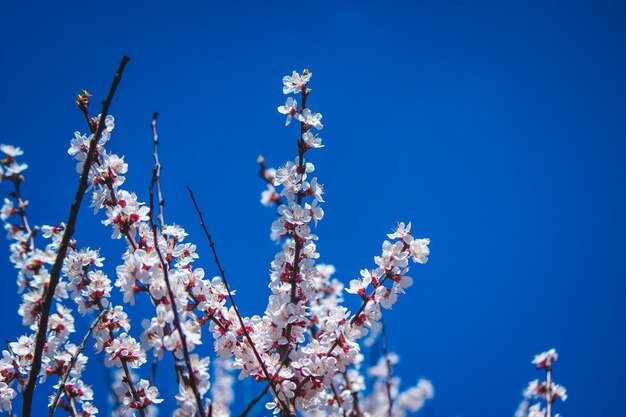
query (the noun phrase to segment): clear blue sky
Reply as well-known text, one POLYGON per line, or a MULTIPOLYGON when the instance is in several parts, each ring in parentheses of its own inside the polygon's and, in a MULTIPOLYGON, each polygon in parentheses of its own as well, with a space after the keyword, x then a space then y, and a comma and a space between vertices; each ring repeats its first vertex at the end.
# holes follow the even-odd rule
MULTIPOLYGON (((432 238, 430 263, 412 269, 416 284, 386 317, 390 347, 402 356, 401 375, 406 385, 423 376, 432 379, 437 393, 429 411, 431 417, 497 417, 513 415, 526 381, 539 376, 529 363, 534 354, 555 346, 560 354, 555 377, 569 389, 570 398, 557 408, 564 417, 625 416, 623 376, 626 372, 625 194, 626 170, 626 5, 617 1, 593 1, 233 2, 128 2, 114 1, 22 2, 6 0, 0 8, 0 142, 22 146, 29 164, 24 191, 31 203, 30 215, 38 225, 65 221, 78 178, 66 150, 74 130, 86 130, 84 121, 72 102, 82 87, 102 98, 123 53, 132 58, 111 110, 118 120, 110 148, 125 155, 130 167, 127 184, 146 199, 152 161, 149 125, 152 111, 159 110, 166 217, 187 227, 203 254, 208 254, 184 186, 194 187, 245 314, 262 312, 270 262, 276 249, 268 238, 273 212, 257 203, 263 186, 257 176, 256 156, 262 152, 271 166, 295 157, 295 130, 283 128, 281 77, 294 69, 309 68, 313 73, 310 107, 324 114, 324 150, 312 154, 321 183, 326 184, 326 214, 317 231, 323 262, 336 264, 338 276, 347 283, 379 253, 381 240, 397 220, 412 221, 417 234, 432 238)), ((0 257, 1 278, 0 313, 5 321, 1 337, 13 339, 24 331, 18 323, 14 278, 5 244, 0 257)), ((87 209, 81 212, 78 238, 83 245, 102 246, 111 273, 121 254, 122 243, 107 240, 109 233, 87 209)), ((208 255, 200 263, 216 274, 208 255)), ((91 380, 98 391, 99 376, 94 373, 91 380)), ((173 387, 160 387, 166 398, 173 387)))

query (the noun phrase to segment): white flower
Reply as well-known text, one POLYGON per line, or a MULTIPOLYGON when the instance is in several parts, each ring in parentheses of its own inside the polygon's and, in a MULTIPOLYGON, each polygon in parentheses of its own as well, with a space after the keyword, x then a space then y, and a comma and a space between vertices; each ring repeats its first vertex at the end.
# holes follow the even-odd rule
POLYGON ((409 255, 413 261, 422 264, 426 263, 428 260, 428 256, 430 252, 428 245, 430 244, 430 239, 426 238, 420 239, 411 239, 409 247, 409 255))
POLYGON ((4 382, 0 382, 0 411, 5 411, 10 412, 12 409, 12 400, 16 397, 17 393, 14 389, 10 387, 4 382))
POLYGON ((302 138, 307 147, 312 148, 321 148, 325 146, 323 145, 322 144, 322 140, 320 136, 319 138, 319 135, 311 133, 309 130, 302 135, 302 138))
POLYGON ((262 192, 261 197, 261 204, 265 205, 266 206, 272 206, 277 201, 281 198, 280 197, 276 192, 276 191, 275 187, 268 183, 267 185, 267 189, 262 192))
POLYGON ((535 356, 532 362, 535 365, 537 369, 546 368, 551 368, 553 362, 557 360, 558 355, 555 349, 550 349, 550 350, 539 354, 535 356))
POLYGON ((323 127, 321 120, 323 116, 319 113, 312 113, 309 108, 305 108, 302 112, 295 115, 295 118, 306 125, 315 127, 316 129, 321 130, 323 127))
POLYGON ((286 115, 286 121, 285 125, 289 125, 293 116, 298 113, 297 108, 297 102, 292 97, 288 97, 284 105, 283 106, 279 106, 277 109, 280 113, 286 115))
POLYGON ((186 236, 188 236, 188 232, 187 234, 181 226, 174 224, 170 225, 166 225, 163 229, 163 234, 177 239, 179 242, 183 241, 186 236))
POLYGON ((528 408, 528 412, 527 417, 545 417, 546 413, 545 410, 542 410, 540 404, 536 404, 528 408))
POLYGON ((311 78, 312 74, 306 70, 304 70, 302 75, 295 71, 293 71, 292 75, 283 77, 283 93, 285 94, 296 93, 300 92, 304 89, 311 78))
POLYGON ((554 399, 559 398, 561 398, 564 402, 567 398, 567 396, 566 389, 561 385, 557 384, 553 384, 551 388, 551 393, 554 399))
POLYGON ((16 163, 18 162, 13 161, 10 165, 6 166, 5 167, 6 171, 5 172, 5 176, 9 177, 13 175, 19 175, 20 173, 28 168, 28 165, 24 163, 20 164, 16 163))
POLYGON ((361 298, 366 299, 366 290, 372 281, 372 276, 369 270, 364 269, 360 271, 362 278, 360 279, 354 279, 350 281, 350 285, 346 292, 354 294, 358 294, 361 298))
POLYGON ((406 226, 404 222, 398 222, 396 229, 395 229, 394 233, 386 235, 391 239, 403 239, 408 235, 410 235, 411 226, 411 222, 409 222, 406 226))
POLYGON ((6 154, 7 156, 14 157, 23 155, 23 152, 21 148, 10 145, 9 145, 4 144, 0 145, 0 150, 6 154))
POLYGON ((126 333, 123 333, 113 340, 112 344, 105 349, 108 354, 105 363, 109 366, 112 364, 121 368, 121 360, 125 360, 131 368, 137 368, 146 362, 146 355, 145 353, 137 341, 126 333))
POLYGON ((0 218, 2 221, 6 221, 9 217, 17 212, 16 208, 14 206, 12 201, 7 198, 4 199, 4 204, 1 209, 0 212, 0 218))
POLYGON ((141 408, 146 407, 152 404, 158 404, 164 401, 162 399, 158 398, 159 394, 157 387, 150 385, 149 381, 142 379, 136 384, 135 389, 139 396, 141 404, 141 408))

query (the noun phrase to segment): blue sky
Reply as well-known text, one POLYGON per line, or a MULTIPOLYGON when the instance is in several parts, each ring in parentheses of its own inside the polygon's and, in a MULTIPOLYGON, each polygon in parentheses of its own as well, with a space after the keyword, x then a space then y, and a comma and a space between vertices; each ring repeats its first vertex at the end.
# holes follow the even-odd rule
MULTIPOLYGON (((328 2, 186 2, 174 7, 170 2, 86 2, 30 3, 8 0, 1 5, 0 142, 22 146, 29 166, 24 191, 31 203, 30 215, 38 225, 65 221, 78 178, 66 151, 74 130, 85 130, 84 121, 72 102, 82 87, 103 98, 122 54, 132 57, 111 109, 117 121, 110 148, 125 156, 130 168, 127 185, 146 199, 152 161, 149 124, 152 112, 158 110, 167 219, 184 225, 203 254, 209 255, 184 186, 194 187, 244 313, 250 315, 262 312, 270 262, 277 248, 269 241, 269 227, 275 213, 257 203, 264 184, 257 177, 256 156, 262 153, 274 167, 295 156, 295 129, 286 128, 275 107, 283 103, 281 76, 308 67, 313 73, 310 108, 323 114, 325 148, 311 155, 321 182, 326 185, 326 216, 317 230, 322 261, 336 265, 338 277, 346 283, 372 264, 384 237, 397 220, 412 221, 416 234, 432 238, 430 263, 411 270, 416 283, 385 318, 390 347, 403 358, 398 372, 407 386, 421 376, 432 379, 437 394, 428 411, 432 417, 491 417, 512 415, 527 381, 540 376, 529 363, 534 354, 555 346, 560 354, 554 377, 568 388, 571 397, 557 408, 563 416, 626 415, 622 394, 626 369, 625 242, 626 81, 626 6, 618 1, 328 2)), ((83 245, 103 247, 111 274, 123 248, 86 209, 81 212, 77 237, 83 245)), ((24 331, 18 324, 14 278, 6 248, 0 259, 3 284, 0 313, 6 319, 2 337, 13 339, 24 331)), ((208 256, 200 261, 210 273, 216 273, 208 256)), ((90 381, 98 387, 96 372, 90 381)))

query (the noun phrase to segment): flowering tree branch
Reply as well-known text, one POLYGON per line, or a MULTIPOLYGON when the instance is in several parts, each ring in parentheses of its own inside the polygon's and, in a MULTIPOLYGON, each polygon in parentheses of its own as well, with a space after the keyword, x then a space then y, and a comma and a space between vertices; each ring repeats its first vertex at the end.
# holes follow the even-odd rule
MULTIPOLYGON (((192 389, 197 405, 200 417, 206 417, 201 395, 199 391, 189 353, 186 336, 182 328, 175 296, 170 281, 168 271, 168 267, 159 246, 159 239, 160 235, 157 231, 157 226, 154 220, 154 187, 159 183, 161 166, 158 161, 158 136, 156 133, 156 123, 157 113, 154 113, 154 117, 152 123, 154 135, 154 144, 155 148, 154 152, 155 164, 152 178, 149 189, 149 203, 150 209, 149 214, 154 243, 154 247, 160 261, 164 276, 164 279, 171 305, 174 319, 174 325, 181 339, 184 359, 187 370, 187 384, 192 389)), ((163 212, 161 210, 161 223, 164 223, 162 219, 163 212)), ((160 202, 164 200, 159 196, 160 202)), ((158 186, 159 190, 160 195, 160 186, 158 186)))
MULTIPOLYGON (((17 201, 17 211, 21 218, 23 227, 28 236, 29 246, 24 245, 23 250, 26 251, 34 251, 35 247, 35 235, 37 231, 36 227, 31 229, 26 212, 26 208, 28 205, 28 201, 23 201, 20 190, 20 185, 23 180, 23 176, 16 173, 11 176, 11 179, 14 185, 14 192, 10 194, 17 201)), ((10 162, 11 156, 9 155, 6 162, 8 165, 10 162)))
POLYGON ((553 403, 558 399, 567 400, 567 390, 561 385, 555 384, 552 379, 552 372, 554 363, 558 357, 555 348, 550 350, 539 354, 535 356, 532 362, 538 370, 545 370, 546 374, 546 380, 541 382, 537 379, 530 382, 524 392, 524 400, 516 412, 516 416, 525 417, 551 417, 553 403), (537 399, 545 401, 545 410, 542 406, 541 401, 530 406, 529 400, 537 399))
POLYGON ((67 252, 68 245, 73 234, 81 203, 88 185, 87 180, 88 174, 95 157, 98 141, 105 127, 104 121, 109 109, 114 94, 121 79, 124 69, 130 58, 124 55, 115 75, 107 97, 103 102, 100 117, 92 136, 74 200, 71 206, 65 231, 59 248, 58 253, 50 274, 50 280, 46 291, 37 333, 31 370, 23 396, 23 405, 22 416, 27 417, 31 416, 32 403, 37 377, 41 368, 41 359, 45 343, 51 306, 56 287, 59 281, 62 264, 67 252))

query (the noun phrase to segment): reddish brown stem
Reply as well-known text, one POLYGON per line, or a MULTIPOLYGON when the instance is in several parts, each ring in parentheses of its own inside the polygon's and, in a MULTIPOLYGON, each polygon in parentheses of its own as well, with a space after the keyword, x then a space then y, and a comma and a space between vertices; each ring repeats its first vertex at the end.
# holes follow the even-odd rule
MULTIPOLYGON (((290 302, 295 305, 298 301, 297 296, 297 289, 300 259, 300 255, 303 245, 300 239, 296 236, 294 231, 294 239, 295 243, 293 264, 293 268, 290 280, 291 285, 290 298, 290 302)), ((304 195, 302 189, 302 185, 304 174, 304 154, 307 150, 303 144, 303 134, 308 130, 305 123, 301 122, 300 136, 298 140, 298 165, 297 172, 300 173, 299 189, 297 193, 297 204, 301 206, 304 195)), ((281 358, 288 357, 290 351, 291 335, 293 324, 288 322, 283 336, 287 339, 287 343, 282 350, 281 354, 281 358)), ((300 109, 301 113, 306 106, 306 101, 308 94, 306 87, 303 87, 301 95, 302 99, 300 109)))

